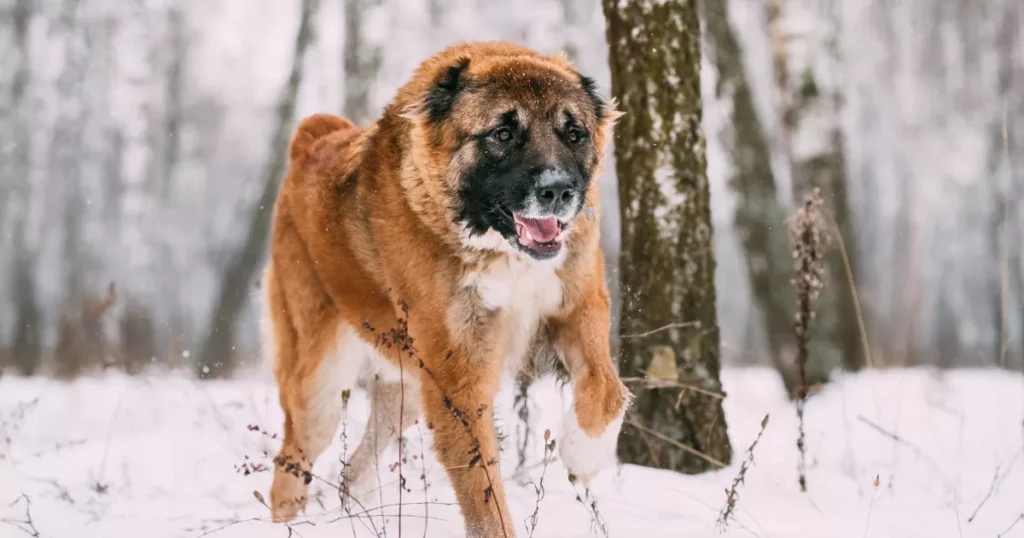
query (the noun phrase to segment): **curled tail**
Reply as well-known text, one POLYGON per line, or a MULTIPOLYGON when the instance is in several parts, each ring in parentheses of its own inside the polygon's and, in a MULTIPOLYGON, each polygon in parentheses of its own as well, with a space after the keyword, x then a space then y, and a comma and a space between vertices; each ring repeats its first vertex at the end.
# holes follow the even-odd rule
POLYGON ((294 133, 290 146, 290 157, 293 162, 303 159, 311 153, 316 141, 334 132, 357 128, 352 122, 344 118, 330 114, 321 113, 310 116, 302 120, 294 133))

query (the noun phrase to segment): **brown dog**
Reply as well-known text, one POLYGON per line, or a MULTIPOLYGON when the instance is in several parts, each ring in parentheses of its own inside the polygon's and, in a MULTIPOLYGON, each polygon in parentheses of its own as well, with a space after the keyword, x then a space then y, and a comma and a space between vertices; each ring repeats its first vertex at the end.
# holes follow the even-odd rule
POLYGON ((519 372, 526 363, 553 356, 572 382, 574 401, 559 452, 570 471, 585 482, 611 461, 629 394, 615 373, 609 352, 609 304, 599 243, 597 179, 603 165, 603 148, 618 112, 596 94, 593 81, 577 73, 562 56, 548 57, 513 44, 493 42, 453 45, 422 64, 376 123, 363 129, 340 117, 317 114, 302 121, 290 146, 291 168, 275 207, 271 262, 264 277, 268 312, 263 330, 273 356, 285 421, 283 446, 277 458, 271 497, 274 519, 289 520, 304 506, 310 467, 332 439, 349 393, 363 371, 373 375, 370 425, 347 468, 346 487, 354 496, 375 485, 374 461, 388 442, 423 414, 433 433, 435 454, 446 468, 471 537, 514 536, 503 489, 492 409, 502 374, 519 372))

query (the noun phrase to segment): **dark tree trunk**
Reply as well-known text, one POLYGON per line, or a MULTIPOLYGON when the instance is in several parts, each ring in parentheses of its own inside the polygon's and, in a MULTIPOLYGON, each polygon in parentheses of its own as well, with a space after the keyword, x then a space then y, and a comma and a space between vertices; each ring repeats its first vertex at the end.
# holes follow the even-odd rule
POLYGON ((42 345, 41 314, 35 288, 34 257, 26 236, 29 228, 30 158, 31 152, 27 113, 27 108, 24 103, 31 77, 31 61, 28 37, 28 26, 33 15, 32 0, 17 0, 13 12, 13 23, 15 43, 18 53, 18 60, 11 86, 11 134, 16 143, 8 149, 0 148, 3 153, 2 173, 13 179, 11 210, 16 213, 12 230, 13 244, 13 262, 10 276, 14 302, 14 339, 11 351, 13 365, 18 373, 30 375, 36 372, 40 365, 42 356, 42 345))
MULTIPOLYGON (((712 391, 720 391, 719 334, 715 301, 713 241, 702 120, 700 73, 701 45, 697 0, 633 1, 604 0, 613 92, 625 114, 616 135, 616 163, 622 220, 621 280, 622 296, 620 370, 624 376, 643 376, 654 356, 663 364, 673 365, 681 382, 712 391)), ((732 454, 720 399, 691 390, 681 392, 676 388, 638 388, 637 399, 627 419, 627 433, 619 439, 619 457, 625 462, 695 473, 729 462, 732 454), (681 444, 694 450, 680 450, 681 444)))
POLYGON ((734 224, 742 245, 752 292, 758 308, 769 346, 770 359, 781 377, 787 394, 794 396, 796 388, 796 377, 794 359, 796 349, 792 329, 793 306, 796 300, 791 282, 793 275, 791 257, 785 223, 786 215, 777 198, 777 188, 771 165, 771 150, 761 122, 757 114, 750 86, 743 68, 741 49, 730 24, 728 14, 729 0, 706 0, 707 38, 718 75, 716 94, 730 98, 732 106, 732 123, 723 134, 723 144, 731 159, 731 176, 728 184, 736 196, 737 205, 734 224))
POLYGON ((220 278, 220 290, 209 325, 209 331, 203 343, 195 365, 196 374, 201 378, 224 377, 230 374, 234 368, 234 326, 254 287, 254 278, 264 257, 271 221, 273 207, 287 163, 287 146, 294 121, 296 100, 303 73, 302 66, 305 53, 313 38, 312 29, 313 19, 318 6, 318 0, 303 0, 299 26, 296 36, 290 75, 277 104, 277 121, 268 150, 269 161, 261 177, 262 191, 252 215, 244 241, 229 261, 220 278))

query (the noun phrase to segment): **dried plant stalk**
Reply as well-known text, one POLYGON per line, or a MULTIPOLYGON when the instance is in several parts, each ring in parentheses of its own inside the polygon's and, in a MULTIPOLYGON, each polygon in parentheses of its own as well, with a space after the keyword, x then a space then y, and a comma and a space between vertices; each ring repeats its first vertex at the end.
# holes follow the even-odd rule
POLYGON ((789 231, 792 244, 795 276, 793 283, 797 293, 797 310, 794 321, 794 331, 797 341, 797 359, 798 379, 796 407, 798 419, 798 436, 797 445, 799 452, 798 474, 801 491, 807 491, 806 474, 806 446, 804 422, 804 410, 808 391, 806 370, 808 359, 808 349, 811 321, 815 318, 814 306, 823 287, 824 260, 827 238, 822 219, 822 200, 820 190, 816 188, 806 199, 803 205, 796 213, 789 223, 789 231))

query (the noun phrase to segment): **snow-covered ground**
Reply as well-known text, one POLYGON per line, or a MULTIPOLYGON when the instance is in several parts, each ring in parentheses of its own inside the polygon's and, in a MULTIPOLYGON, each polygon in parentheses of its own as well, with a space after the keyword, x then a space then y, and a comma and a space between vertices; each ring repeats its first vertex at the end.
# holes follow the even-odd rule
MULTIPOLYGON (((726 536, 805 537, 1024 537, 1024 494, 1024 379, 1018 374, 994 371, 899 370, 846 376, 813 397, 807 405, 808 493, 800 493, 797 483, 796 418, 771 370, 726 370, 726 414, 736 454, 733 465, 719 472, 690 476, 630 466, 608 469, 593 484, 598 510, 610 537, 699 537, 720 535, 716 522, 735 474, 766 413, 772 416, 739 493, 734 521, 723 531, 726 536)), ((32 530, 25 522, 27 501, 34 527, 40 537, 314 537, 371 536, 373 526, 393 538, 398 537, 397 450, 387 454, 381 466, 383 510, 372 511, 377 519, 343 517, 335 491, 328 482, 314 481, 323 505, 311 502, 309 515, 288 527, 272 523, 254 492, 267 496, 271 472, 242 473, 243 464, 269 464, 279 441, 248 429, 253 424, 271 432, 280 430, 282 417, 273 385, 266 381, 198 382, 175 376, 133 378, 111 375, 67 383, 38 379, 0 378, 0 537, 31 536, 32 530)), ((415 427, 409 431, 403 471, 409 490, 403 494, 402 536, 461 536, 462 523, 443 472, 432 456, 420 459, 421 438, 415 427), (421 474, 427 481, 426 505, 421 474)), ((596 532, 586 506, 580 502, 557 461, 546 468, 545 499, 540 502, 535 537, 590 537, 596 532)), ((550 428, 557 438, 560 401, 551 383, 534 388, 535 430, 550 428)), ((529 536, 523 523, 537 506, 535 488, 509 480, 509 502, 521 536, 529 536)), ((350 450, 361 433, 366 407, 363 394, 354 394, 346 432, 350 450)), ((318 463, 316 473, 328 480, 337 475, 342 446, 340 438, 318 463)), ((513 470, 515 421, 505 418, 505 475, 513 470)), ((541 474, 539 438, 529 471, 535 481, 541 474)))

